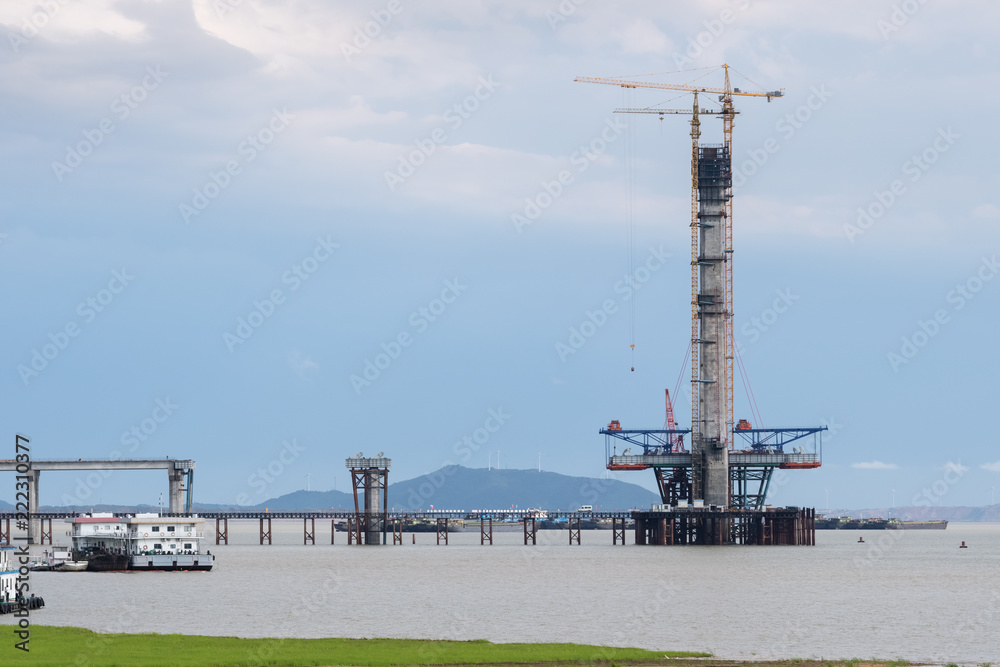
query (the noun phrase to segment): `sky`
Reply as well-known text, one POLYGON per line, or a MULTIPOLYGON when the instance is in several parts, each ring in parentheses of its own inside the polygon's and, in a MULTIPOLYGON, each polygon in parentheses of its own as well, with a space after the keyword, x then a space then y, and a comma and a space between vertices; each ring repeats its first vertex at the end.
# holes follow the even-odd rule
MULTIPOLYGON (((595 478, 606 474, 602 427, 615 418, 627 428, 661 428, 665 389, 690 376, 683 366, 690 333, 690 139, 686 117, 612 113, 619 106, 691 107, 687 93, 573 82, 576 76, 637 76, 638 80, 722 86, 722 62, 742 90, 784 90, 779 99, 739 98, 734 138, 734 333, 764 427, 826 426, 821 469, 778 474, 770 498, 776 504, 842 508, 896 505, 986 505, 1000 482, 1000 457, 990 419, 997 399, 1000 209, 994 108, 1000 88, 995 2, 713 0, 696 2, 497 1, 141 0, 9 0, 0 5, 0 146, 3 150, 0 231, 0 298, 3 304, 2 425, 11 459, 17 432, 30 438, 31 458, 190 458, 196 460, 195 498, 206 503, 252 502, 300 489, 349 489, 345 457, 382 451, 393 460, 390 482, 448 466, 534 468, 595 478)), ((40 503, 156 503, 167 487, 163 472, 118 472, 105 477, 66 472, 43 475, 40 503)), ((702 141, 721 142, 721 121, 704 118, 702 141)), ((691 423, 684 382, 675 406, 680 427, 691 423)), ((736 417, 751 417, 747 395, 737 377, 736 417)), ((0 474, 0 499, 14 500, 14 475, 0 474)), ((616 474, 654 489, 652 472, 616 474)))

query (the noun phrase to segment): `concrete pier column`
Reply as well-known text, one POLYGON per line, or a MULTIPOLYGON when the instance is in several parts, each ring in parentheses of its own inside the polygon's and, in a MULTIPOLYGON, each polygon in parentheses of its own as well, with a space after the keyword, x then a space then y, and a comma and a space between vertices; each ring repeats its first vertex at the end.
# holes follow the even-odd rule
POLYGON ((27 476, 29 501, 28 504, 29 513, 28 530, 28 544, 34 544, 39 543, 42 533, 40 520, 37 516, 39 509, 39 482, 40 470, 29 469, 27 476))
POLYGON ((186 488, 184 484, 186 475, 183 470, 168 470, 168 487, 169 513, 183 513, 186 488))
POLYGON ((382 470, 371 470, 366 473, 368 478, 366 483, 365 496, 365 511, 367 518, 365 545, 381 545, 382 521, 378 518, 382 511, 382 470))
POLYGON ((729 507, 728 435, 732 425, 728 424, 727 400, 726 325, 729 305, 726 301, 726 265, 729 259, 726 247, 726 208, 731 182, 730 157, 726 148, 702 145, 699 151, 698 174, 699 202, 699 290, 696 296, 699 325, 699 337, 695 344, 699 345, 698 387, 692 390, 698 396, 696 434, 691 453, 695 460, 692 499, 704 499, 706 506, 729 507))

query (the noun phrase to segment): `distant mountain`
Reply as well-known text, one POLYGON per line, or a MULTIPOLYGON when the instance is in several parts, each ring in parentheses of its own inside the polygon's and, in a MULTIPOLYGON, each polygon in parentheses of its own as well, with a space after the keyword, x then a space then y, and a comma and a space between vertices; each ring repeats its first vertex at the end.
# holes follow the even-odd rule
MULTIPOLYGON (((597 478, 573 477, 555 473, 530 470, 500 470, 472 469, 454 465, 423 476, 389 484, 388 505, 396 509, 475 509, 503 509, 515 506, 522 509, 533 507, 570 510, 589 503, 596 509, 625 509, 659 503, 659 496, 635 484, 597 478)), ((255 509, 267 508, 272 511, 315 509, 354 509, 353 494, 336 491, 316 492, 298 491, 293 493, 269 499, 257 505, 255 509)))
POLYGON ((549 509, 575 510, 582 505, 593 505, 594 509, 627 509, 635 507, 647 507, 651 504, 660 502, 658 495, 640 486, 611 479, 573 477, 551 472, 539 472, 535 470, 500 470, 472 469, 454 465, 423 476, 390 485, 389 504, 398 508, 417 509, 443 508, 448 509, 504 509, 513 506, 523 509, 530 507, 549 509))
POLYGON ((14 510, 14 505, 10 503, 0 499, 0 511, 10 511, 14 510))
MULTIPOLYGON (((253 509, 267 509, 272 511, 315 510, 354 509, 354 503, 353 492, 349 494, 339 491, 310 491, 300 490, 275 498, 271 498, 253 506, 253 509)), ((392 486, 391 483, 389 497, 392 498, 392 486)))

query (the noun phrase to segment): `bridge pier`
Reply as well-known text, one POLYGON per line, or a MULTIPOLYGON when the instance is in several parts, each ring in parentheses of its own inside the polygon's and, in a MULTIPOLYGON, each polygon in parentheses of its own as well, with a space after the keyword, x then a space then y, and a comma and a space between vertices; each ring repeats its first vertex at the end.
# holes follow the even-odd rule
POLYGON ((272 532, 271 517, 262 517, 259 519, 260 523, 260 545, 264 545, 264 541, 266 538, 268 545, 272 544, 272 532), (265 531, 265 521, 267 526, 265 531))
POLYGON ((528 546, 530 540, 532 545, 537 545, 537 526, 535 518, 523 518, 524 534, 524 544, 528 546), (530 522, 530 529, 529 526, 529 520, 530 522))
POLYGON ((481 517, 481 545, 484 545, 488 541, 491 546, 493 543, 493 527, 492 518, 490 516, 488 526, 485 522, 485 518, 481 517))
POLYGON ((311 544, 315 545, 315 517, 303 517, 304 545, 311 543, 311 544), (309 522, 311 522, 311 527, 309 526, 309 522))
POLYGON ((217 516, 216 521, 216 544, 219 545, 221 540, 225 545, 228 545, 228 517, 218 518, 217 516), (220 521, 223 522, 221 530, 220 529, 220 521))
POLYGON ((621 527, 619 530, 618 523, 619 520, 615 517, 612 518, 612 523, 613 545, 617 545, 620 538, 622 546, 626 544, 625 535, 625 526, 626 522, 625 519, 621 519, 621 527))
POLYGON ((573 545, 575 539, 576 544, 580 546, 581 540, 581 531, 580 524, 581 522, 579 517, 568 519, 569 538, 569 544, 573 545), (574 526, 574 519, 575 521, 575 529, 574 526))
POLYGON ((350 470, 355 503, 356 533, 353 539, 359 544, 374 545, 385 544, 388 515, 387 493, 388 487, 388 475, 391 459, 384 458, 381 453, 375 457, 364 458, 360 451, 357 456, 346 459, 345 465, 350 470), (364 494, 364 507, 363 512, 359 500, 359 491, 364 494), (365 534, 362 541, 362 529, 365 534))
POLYGON ((436 519, 437 529, 437 544, 440 545, 443 536, 445 546, 448 544, 448 517, 440 518, 440 517, 436 519))
POLYGON ((8 516, 0 519, 0 545, 12 544, 10 524, 11 518, 8 516), (5 524, 7 528, 3 528, 5 524))
POLYGON ((182 470, 172 469, 168 471, 168 490, 169 512, 179 514, 184 513, 185 497, 187 489, 185 482, 186 473, 182 470))
POLYGON ((28 519, 28 544, 36 544, 36 538, 41 535, 41 521, 38 517, 39 505, 39 483, 40 471, 32 468, 26 474, 28 486, 28 508, 29 514, 28 519))

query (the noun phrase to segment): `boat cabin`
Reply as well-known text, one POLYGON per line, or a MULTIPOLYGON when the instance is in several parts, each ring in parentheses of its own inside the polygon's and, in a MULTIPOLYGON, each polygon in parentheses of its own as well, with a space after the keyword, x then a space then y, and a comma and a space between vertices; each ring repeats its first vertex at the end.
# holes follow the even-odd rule
POLYGON ((131 539, 131 553, 135 555, 155 554, 182 555, 198 554, 200 550, 199 543, 204 534, 201 530, 204 520, 193 516, 181 517, 162 517, 154 513, 136 515, 125 519, 128 525, 128 532, 131 539))
POLYGON ((0 547, 0 602, 7 602, 15 600, 16 596, 16 580, 18 573, 18 568, 13 561, 13 557, 16 549, 12 546, 0 547))

